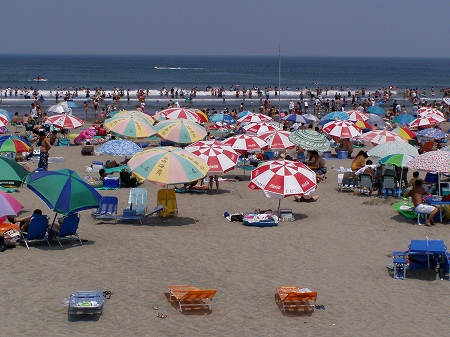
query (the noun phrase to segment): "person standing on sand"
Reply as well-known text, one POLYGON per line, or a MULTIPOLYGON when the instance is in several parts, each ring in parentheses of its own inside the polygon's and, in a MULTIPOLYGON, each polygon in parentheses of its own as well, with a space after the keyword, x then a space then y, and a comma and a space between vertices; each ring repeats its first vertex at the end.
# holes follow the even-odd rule
POLYGON ((437 207, 427 204, 423 202, 423 195, 426 193, 422 185, 422 180, 417 179, 414 184, 412 190, 407 193, 406 197, 412 197, 412 201, 415 207, 415 211, 419 213, 429 214, 428 215, 425 225, 428 226, 434 226, 433 220, 434 216, 436 216, 439 210, 437 207))
POLYGON ((84 101, 85 117, 87 120, 88 116, 89 105, 87 101, 84 101))
POLYGON ((39 140, 37 144, 38 145, 40 146, 40 159, 38 164, 38 168, 41 169, 41 168, 47 171, 48 169, 48 165, 49 151, 52 147, 44 131, 40 131, 39 134, 39 140))

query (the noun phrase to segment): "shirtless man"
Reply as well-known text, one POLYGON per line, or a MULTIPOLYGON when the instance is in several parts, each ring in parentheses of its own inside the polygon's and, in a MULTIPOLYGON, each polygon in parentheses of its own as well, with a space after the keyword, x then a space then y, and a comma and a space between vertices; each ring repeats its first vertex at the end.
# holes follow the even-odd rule
POLYGON ((419 179, 415 181, 414 186, 411 191, 409 191, 406 197, 412 197, 412 201, 415 207, 415 211, 419 213, 424 213, 429 215, 427 218, 425 225, 430 226, 434 225, 433 220, 439 210, 437 207, 423 203, 422 197, 426 193, 422 185, 422 180, 419 179))
POLYGON ((38 168, 42 168, 46 170, 48 170, 48 165, 49 151, 52 147, 49 140, 46 135, 45 132, 41 131, 39 133, 39 138, 38 145, 40 145, 40 159, 38 164, 38 168))

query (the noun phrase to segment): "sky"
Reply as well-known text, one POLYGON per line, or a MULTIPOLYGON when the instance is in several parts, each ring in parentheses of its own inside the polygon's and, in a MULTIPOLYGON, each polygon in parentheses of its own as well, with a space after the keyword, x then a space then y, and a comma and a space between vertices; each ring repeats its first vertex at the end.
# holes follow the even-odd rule
POLYGON ((156 1, 148 0, 49 0, 41 1, 21 0, 2 2, 0 9, 0 54, 87 55, 249 55, 264 56, 277 55, 280 47, 282 56, 425 57, 450 58, 450 0, 318 0, 314 1, 290 0, 229 0, 225 1, 185 0, 156 1))

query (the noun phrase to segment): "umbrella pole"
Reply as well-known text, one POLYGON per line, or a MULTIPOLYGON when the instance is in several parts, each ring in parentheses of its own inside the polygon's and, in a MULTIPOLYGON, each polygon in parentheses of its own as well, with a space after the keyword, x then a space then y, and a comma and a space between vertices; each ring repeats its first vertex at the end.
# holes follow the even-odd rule
POLYGON ((280 219, 281 217, 281 199, 279 199, 278 210, 278 215, 280 219))
POLYGON ((52 233, 53 228, 55 223, 55 221, 57 217, 57 213, 56 212, 52 223, 52 224, 48 233, 48 234, 52 233))

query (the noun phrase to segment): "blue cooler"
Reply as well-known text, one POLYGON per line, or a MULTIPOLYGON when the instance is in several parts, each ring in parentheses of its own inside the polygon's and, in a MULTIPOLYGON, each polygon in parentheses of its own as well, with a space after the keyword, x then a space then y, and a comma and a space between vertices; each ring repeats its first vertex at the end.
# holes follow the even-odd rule
POLYGON ((337 155, 339 159, 348 159, 348 151, 338 151, 338 154, 337 155))
POLYGON ((105 177, 103 186, 106 188, 119 188, 119 177, 105 177))

